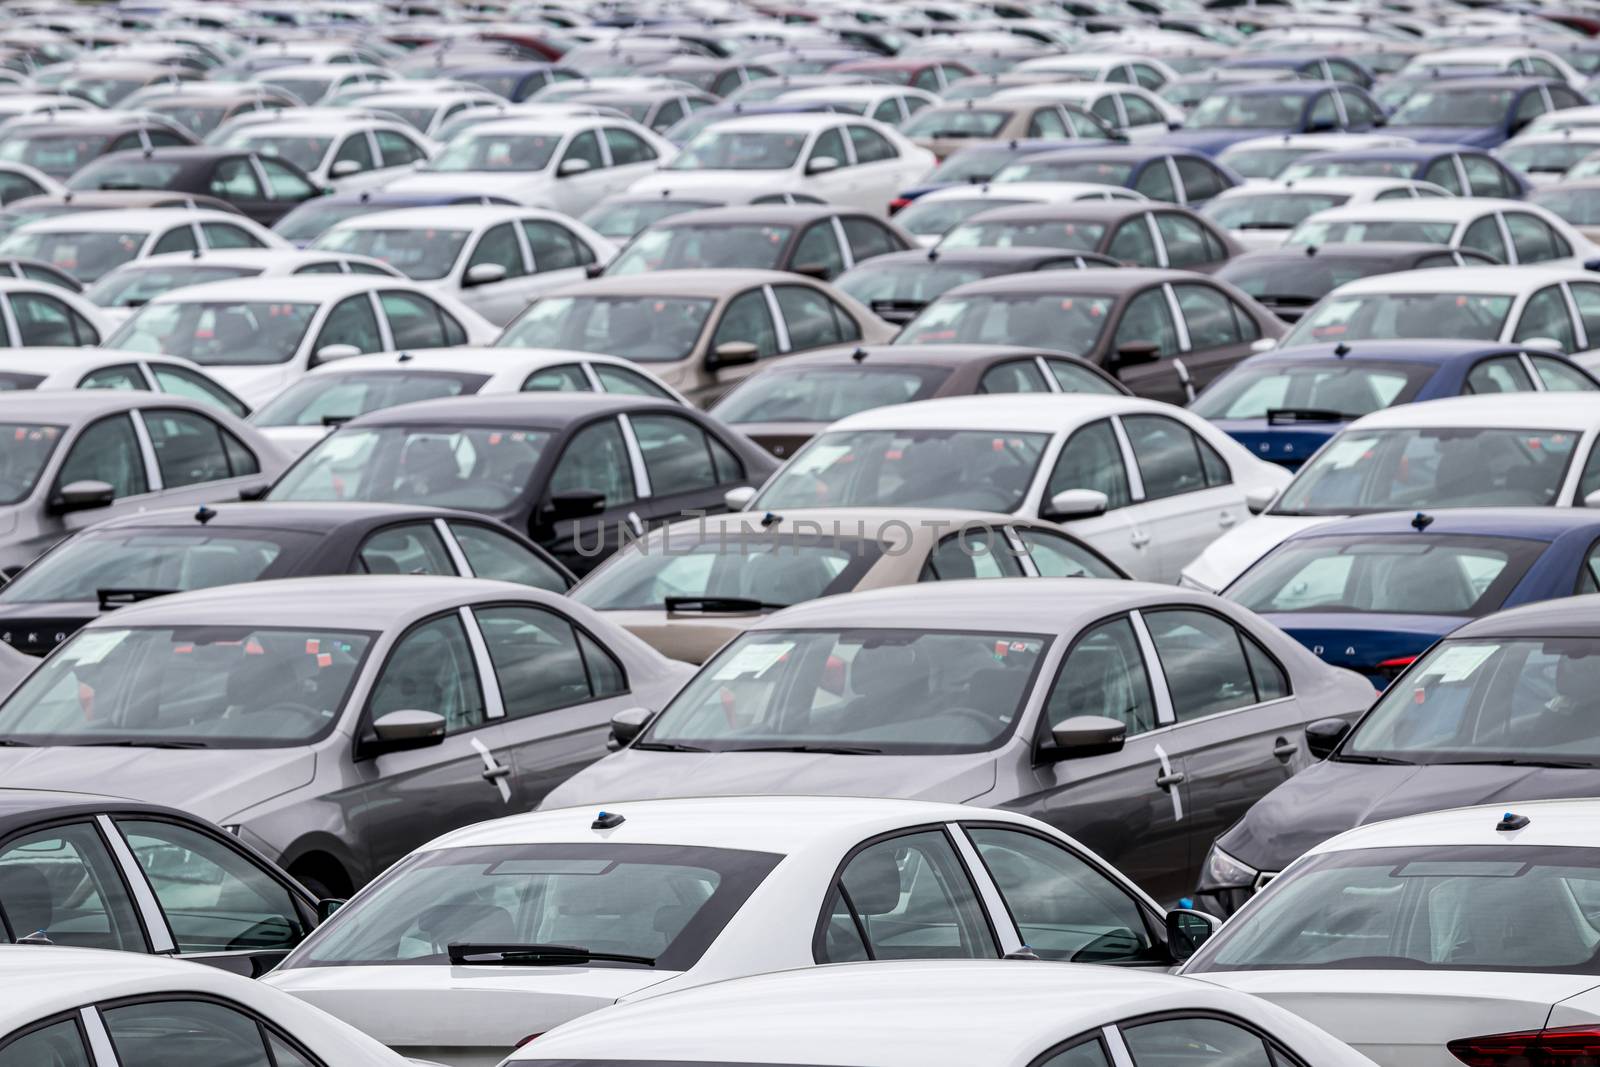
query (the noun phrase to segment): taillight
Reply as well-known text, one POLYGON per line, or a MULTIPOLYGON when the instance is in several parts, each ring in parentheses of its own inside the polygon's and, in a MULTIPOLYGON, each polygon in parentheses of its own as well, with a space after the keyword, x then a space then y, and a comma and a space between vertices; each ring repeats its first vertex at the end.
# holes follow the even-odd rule
POLYGON ((889 202, 888 209, 888 214, 893 215, 907 206, 912 203, 912 199, 904 197, 896 197, 889 202))
POLYGON ((1387 659, 1378 663, 1374 669, 1390 683, 1396 678, 1407 668, 1418 659, 1418 654, 1387 659))
POLYGON ((1600 1067, 1600 1025, 1589 1025, 1507 1033, 1455 1040, 1447 1043, 1447 1049, 1459 1060, 1470 1067, 1600 1067))
POLYGON ((529 1043, 541 1036, 543 1032, 526 1035, 514 1044, 514 1049, 519 1049, 529 1043))

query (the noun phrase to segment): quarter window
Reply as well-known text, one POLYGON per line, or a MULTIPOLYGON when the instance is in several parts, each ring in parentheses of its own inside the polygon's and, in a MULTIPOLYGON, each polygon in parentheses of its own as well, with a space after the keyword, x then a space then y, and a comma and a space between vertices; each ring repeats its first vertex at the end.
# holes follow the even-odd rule
POLYGON ((541 220, 524 220, 521 224, 532 252, 535 273, 579 267, 596 261, 592 251, 568 229, 555 223, 541 220))
POLYGON ((1207 487, 1207 479, 1195 436, 1188 428, 1175 420, 1162 416, 1125 416, 1122 421, 1140 471, 1146 500, 1155 500, 1196 491, 1207 487))
POLYGON ((390 325, 394 340, 394 347, 398 349, 411 348, 445 347, 455 342, 447 337, 446 321, 455 324, 455 320, 442 311, 434 302, 420 295, 397 291, 387 291, 380 294, 380 302, 390 325))
POLYGON ((1178 609, 1146 612, 1144 617, 1165 676, 1176 719, 1181 722, 1283 696, 1288 694, 1287 678, 1263 650, 1253 648, 1247 656, 1247 647, 1255 642, 1224 619, 1206 612, 1178 609), (1255 676, 1258 670, 1262 673, 1259 683, 1255 676))
POLYGON ((0 1067, 94 1067, 83 1042, 82 1034, 75 1019, 67 1018, 45 1026, 38 1027, 12 1039, 0 1048, 0 1067))
POLYGON ((872 959, 993 958, 999 954, 968 876, 947 836, 938 830, 900 836, 865 847, 849 861, 828 899, 826 925, 816 955, 818 963, 872 959))
POLYGON ((1541 380, 1547 391, 1558 392, 1594 391, 1597 387, 1593 380, 1587 376, 1578 368, 1561 360, 1551 357, 1534 355, 1531 360, 1541 380))
POLYGON ((432 711, 444 717, 450 734, 485 724, 486 710, 477 669, 460 618, 453 613, 434 618, 412 629, 398 642, 375 685, 369 709, 374 720, 391 711, 418 709, 432 711))
POLYGON ((791 350, 800 350, 840 343, 848 339, 840 324, 840 316, 830 299, 823 293, 805 286, 781 285, 774 287, 774 292, 788 332, 791 350))
POLYGON ((1466 392, 1473 394, 1492 393, 1504 393, 1530 391, 1533 387, 1518 357, 1507 355, 1481 360, 1471 368, 1467 377, 1466 392))
POLYGON ((1116 572, 1091 552, 1063 535, 1037 528, 1022 527, 1015 530, 1041 577, 1117 577, 1116 572))
MULTIPOLYGON (((1423 180, 1442 187, 1454 195, 1465 195, 1453 156, 1444 156, 1433 161, 1424 171, 1422 176, 1423 180)), ((1478 195, 1475 188, 1473 194, 1478 195)))
POLYGON ((1463 234, 1459 243, 1460 247, 1476 250, 1492 256, 1500 263, 1509 263, 1510 259, 1494 215, 1490 214, 1482 217, 1470 225, 1463 234))
POLYGON ((1192 218, 1169 211, 1156 213, 1157 226, 1166 249, 1169 266, 1179 269, 1204 264, 1219 258, 1202 225, 1192 218))
POLYGON ((164 488, 172 489, 226 479, 232 476, 221 438, 220 428, 208 418, 194 413, 174 410, 147 410, 142 413, 145 426, 155 453, 164 488))
POLYGON ((85 389, 116 390, 145 390, 149 387, 136 365, 126 364, 101 368, 86 374, 79 382, 76 388, 85 389))
POLYGON ((713 488, 719 482, 705 432, 689 419, 668 415, 635 415, 630 419, 644 462, 652 495, 658 497, 713 488))
POLYGON ((980 380, 978 393, 1041 393, 1051 391, 1036 362, 1030 359, 1020 359, 1000 363, 986 371, 980 380))
POLYGON ((1023 572, 1016 555, 1001 530, 974 528, 945 537, 930 555, 919 577, 919 581, 1012 577, 1022 576, 1023 572))
POLYGON ((267 179, 270 197, 275 200, 300 201, 308 199, 316 194, 317 190, 307 181, 282 161, 266 157, 260 157, 258 161, 267 179))
POLYGON ((409 138, 397 132, 381 129, 374 132, 385 167, 405 165, 424 158, 426 153, 409 138))
POLYGON ((581 368, 575 364, 564 364, 545 368, 531 373, 521 386, 520 391, 590 391, 589 383, 581 368))
POLYGON ((584 663, 571 622, 551 612, 528 607, 494 607, 475 610, 495 672, 508 718, 524 717, 588 701, 592 696, 584 663))
POLYGON ((413 574, 454 576, 458 573, 441 537, 431 523, 411 523, 381 530, 368 537, 359 550, 354 570, 358 573, 381 574, 413 574))
POLYGON ((1503 215, 1520 264, 1538 263, 1565 257, 1571 254, 1570 246, 1545 221, 1525 212, 1509 211, 1503 215))
POLYGON ((196 242, 192 228, 186 224, 167 231, 157 242, 151 250, 152 255, 196 250, 198 246, 196 242))
POLYGON ((264 243, 241 227, 235 225, 222 223, 201 223, 202 235, 209 249, 245 249, 265 247, 264 243))
POLYGON ((1185 284, 1173 287, 1189 333, 1191 350, 1199 350, 1241 344, 1243 340, 1233 304, 1223 293, 1203 285, 1185 284))
POLYGON ((1226 1065, 1230 1067, 1275 1067, 1286 1058, 1274 1057, 1265 1041, 1257 1034, 1240 1026, 1215 1018, 1178 1018, 1122 1027, 1121 1034, 1136 1067, 1166 1067, 1173 1064, 1196 1065, 1226 1065))
POLYGON ((869 164, 898 158, 898 153, 890 142, 877 132, 864 126, 850 125, 848 129, 858 164, 869 164))
POLYGON ((505 581, 556 592, 565 592, 570 584, 568 579, 532 551, 505 534, 475 523, 451 522, 450 528, 474 576, 487 579, 505 581))
MULTIPOLYGON (((1513 183, 1508 180, 1504 171, 1492 160, 1483 156, 1468 154, 1460 157, 1473 196, 1498 197, 1519 195, 1513 183)), ((1459 193, 1458 189, 1447 186, 1453 192, 1459 193)))
POLYGON ((590 365, 605 392, 630 395, 640 395, 672 400, 676 399, 670 392, 643 374, 628 369, 607 364, 594 363, 590 365))
POLYGON ((857 263, 876 256, 904 250, 902 243, 891 231, 873 220, 857 217, 847 217, 841 220, 852 255, 857 263))
POLYGON ((604 134, 611 155, 612 165, 618 167, 651 162, 657 159, 658 155, 653 148, 633 132, 621 128, 605 127, 604 134))
POLYGON ((1191 203, 1209 199, 1221 193, 1228 185, 1219 172, 1209 165, 1199 160, 1187 157, 1175 157, 1175 161, 1184 189, 1186 200, 1191 203))

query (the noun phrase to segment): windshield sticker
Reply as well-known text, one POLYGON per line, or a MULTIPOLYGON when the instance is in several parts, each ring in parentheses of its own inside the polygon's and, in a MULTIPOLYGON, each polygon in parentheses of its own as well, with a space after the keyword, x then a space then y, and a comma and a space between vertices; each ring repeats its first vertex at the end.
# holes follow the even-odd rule
POLYGON ((74 655, 74 662, 78 665, 91 665, 99 663, 117 647, 130 633, 126 630, 105 632, 93 632, 82 635, 73 643, 71 651, 74 655))
POLYGON ((1459 645, 1445 648, 1425 673, 1443 683, 1459 682, 1468 678, 1497 650, 1495 645, 1459 645))
POLYGON ((794 473, 803 474, 818 473, 832 466, 838 460, 852 451, 852 445, 824 445, 811 448, 792 465, 794 473))
POLYGON ((758 678, 775 663, 784 657, 794 646, 794 641, 748 645, 738 650, 713 676, 714 680, 725 681, 747 676, 758 678))

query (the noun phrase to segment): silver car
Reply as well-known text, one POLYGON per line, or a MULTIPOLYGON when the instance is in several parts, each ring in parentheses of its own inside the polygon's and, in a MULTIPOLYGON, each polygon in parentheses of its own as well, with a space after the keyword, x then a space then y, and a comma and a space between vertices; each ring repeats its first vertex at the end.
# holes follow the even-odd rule
POLYGON ((255 428, 210 404, 171 394, 114 389, 11 392, 0 398, 0 554, 0 572, 8 577, 64 536, 105 519, 160 506, 238 499, 242 492, 265 489, 287 465, 286 457, 255 428))
POLYGON ((1114 864, 1161 901, 1176 901, 1189 890, 1206 847, 1256 800, 1311 762, 1303 729, 1316 719, 1359 715, 1374 697, 1362 676, 1325 664, 1289 636, 1234 603, 1166 585, 1083 578, 936 582, 821 598, 767 616, 721 650, 652 722, 633 712, 613 725, 626 747, 552 791, 544 802, 551 807, 673 796, 766 793, 865 795, 972 803, 1021 811, 1056 826, 1114 864))
POLYGON ((0 780, 13 787, 82 788, 179 807, 223 825, 285 867, 316 894, 341 897, 425 841, 455 827, 531 808, 551 786, 604 753, 606 724, 617 711, 638 704, 661 707, 689 673, 601 616, 553 593, 508 583, 440 576, 338 576, 215 587, 138 603, 93 621, 57 649, 0 707, 0 780))

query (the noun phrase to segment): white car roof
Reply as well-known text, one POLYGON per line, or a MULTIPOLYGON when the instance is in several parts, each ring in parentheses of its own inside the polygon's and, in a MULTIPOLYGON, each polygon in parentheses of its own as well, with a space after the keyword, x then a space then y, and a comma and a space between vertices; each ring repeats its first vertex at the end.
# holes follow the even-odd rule
POLYGON ((372 117, 366 113, 353 112, 349 115, 305 118, 290 117, 277 121, 264 120, 243 125, 229 132, 229 141, 238 138, 279 136, 330 136, 370 129, 382 129, 403 132, 415 140, 427 141, 416 129, 400 121, 372 117))
POLYGON ((1465 222, 1495 210, 1508 209, 1527 210, 1530 206, 1520 201, 1478 197, 1449 197, 1394 200, 1356 204, 1327 209, 1308 217, 1307 221, 1330 222, 1353 220, 1363 221, 1396 219, 1404 220, 1465 222))
POLYGON ((1530 46, 1512 46, 1486 45, 1436 50, 1422 53, 1414 57, 1407 66, 1422 68, 1434 65, 1475 63, 1486 65, 1509 62, 1517 58, 1544 51, 1530 46))
POLYGON ((77 232, 104 232, 150 230, 182 220, 201 222, 218 222, 243 223, 249 229, 251 221, 241 215, 203 208, 167 207, 77 212, 39 219, 19 227, 14 233, 77 232))
POLYGON ((71 375, 86 372, 95 368, 140 361, 188 367, 206 373, 204 369, 186 359, 154 353, 148 353, 100 347, 74 347, 34 346, 36 347, 0 349, 0 371, 14 373, 41 374, 49 378, 60 374, 71 375))
POLYGON ((560 137, 591 129, 600 121, 616 122, 604 115, 512 116, 488 120, 462 132, 461 136, 468 137, 489 133, 560 137))
POLYGON ((268 272, 279 270, 289 274, 302 265, 339 260, 379 265, 391 269, 388 264, 369 256, 342 251, 289 248, 248 248, 244 249, 217 249, 207 250, 198 255, 191 251, 163 253, 149 256, 120 265, 113 271, 156 269, 165 268, 187 263, 199 266, 254 267, 268 272))
POLYGON ((1327 840, 1309 850, 1307 855, 1360 849, 1420 845, 1483 845, 1503 848, 1575 845, 1590 846, 1600 837, 1600 799, 1517 801, 1497 806, 1476 806, 1431 812, 1360 826, 1327 840), (1524 815, 1531 821, 1523 829, 1509 832, 1497 831, 1494 827, 1507 812, 1524 815))
POLYGON ((832 128, 847 120, 859 122, 866 121, 862 117, 835 113, 810 113, 798 112, 734 117, 716 122, 710 127, 722 132, 759 132, 808 133, 832 128))
POLYGON ((1014 182, 992 182, 981 185, 958 185, 937 189, 918 198, 917 202, 1003 198, 1036 201, 1042 203, 1074 200, 1086 197, 1102 197, 1109 193, 1118 199, 1139 200, 1147 199, 1143 194, 1123 187, 1099 183, 1072 181, 1018 181, 1014 182))
POLYGON ((1172 411, 1171 405, 1143 398, 1096 394, 1007 394, 937 398, 867 410, 836 421, 822 432, 861 430, 925 429, 1036 432, 1055 433, 1065 431, 1085 421, 1113 414, 1172 411))
POLYGON ((1292 193, 1346 195, 1356 198, 1366 195, 1370 197, 1387 190, 1397 188, 1440 188, 1432 183, 1414 179, 1386 177, 1339 177, 1335 178, 1305 178, 1237 186, 1224 190, 1216 195, 1212 200, 1235 199, 1263 194, 1292 193))
POLYGON ((1116 83, 1102 82, 1072 82, 1070 83, 1015 86, 1003 89, 987 98, 996 102, 1022 99, 1077 100, 1094 100, 1110 92, 1132 90, 1136 87, 1116 83))
POLYGON ((1363 416, 1341 432, 1341 436, 1356 434, 1363 430, 1404 428, 1467 427, 1580 431, 1600 426, 1600 407, 1577 393, 1528 393, 1453 397, 1396 406, 1363 416))
POLYGON ((365 354, 325 363, 311 370, 311 375, 335 375, 347 372, 393 371, 399 373, 421 370, 451 370, 466 373, 491 374, 531 372, 546 366, 576 362, 586 362, 624 367, 649 376, 649 372, 632 361, 616 356, 567 350, 484 346, 461 346, 441 349, 411 349, 365 354))
POLYGON ((433 228, 482 229, 507 221, 522 220, 541 220, 557 222, 571 228, 575 220, 559 212, 515 205, 484 205, 464 204, 401 208, 353 216, 336 223, 330 230, 433 228))
POLYGON ((320 304, 336 300, 353 293, 368 291, 375 288, 400 289, 410 292, 425 292, 418 285, 404 278, 362 274, 317 274, 277 277, 268 282, 258 277, 223 280, 182 287, 154 297, 149 304, 181 303, 193 301, 206 302, 304 302, 320 304))
POLYGON ((1301 148, 1328 151, 1381 147, 1400 147, 1415 143, 1409 138, 1386 134, 1364 133, 1313 133, 1309 134, 1289 134, 1252 137, 1229 146, 1225 151, 1237 151, 1278 148, 1301 148))
POLYGON ((1405 271, 1353 280, 1333 291, 1330 296, 1352 296, 1391 293, 1452 293, 1509 295, 1530 292, 1537 288, 1563 281, 1595 281, 1594 273, 1571 267, 1545 266, 1504 267, 1499 265, 1405 271))
POLYGON ((805 102, 810 101, 859 101, 871 104, 888 97, 907 96, 922 98, 934 103, 940 102, 936 95, 915 87, 893 84, 826 86, 789 90, 779 95, 778 100, 805 102))

